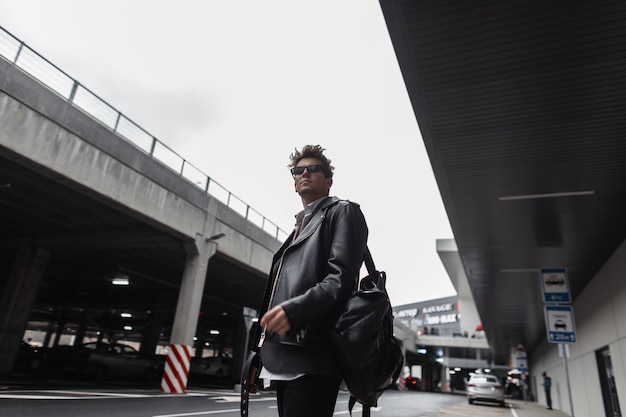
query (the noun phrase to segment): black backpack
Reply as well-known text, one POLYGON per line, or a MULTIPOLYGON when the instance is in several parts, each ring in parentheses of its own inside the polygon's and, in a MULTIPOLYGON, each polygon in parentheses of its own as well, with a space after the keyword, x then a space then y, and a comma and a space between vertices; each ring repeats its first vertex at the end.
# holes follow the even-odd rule
POLYGON ((393 335, 393 311, 385 288, 386 276, 385 271, 377 271, 368 248, 366 248, 364 259, 369 275, 361 280, 359 286, 340 313, 331 333, 336 346, 345 381, 350 394, 349 410, 351 415, 353 407, 357 401, 363 405, 363 417, 370 416, 370 407, 375 407, 381 394, 396 382, 402 369, 404 361, 403 353, 397 340, 393 335))

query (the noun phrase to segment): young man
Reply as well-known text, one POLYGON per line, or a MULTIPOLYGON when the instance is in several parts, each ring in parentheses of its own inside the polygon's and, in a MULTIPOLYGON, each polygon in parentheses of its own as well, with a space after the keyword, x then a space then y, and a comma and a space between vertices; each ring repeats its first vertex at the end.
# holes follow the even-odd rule
POLYGON ((546 397, 547 407, 548 411, 552 409, 551 390, 551 377, 547 376, 546 372, 543 372, 542 377, 543 375, 543 385, 546 397))
POLYGON ((296 217, 296 226, 281 248, 275 254, 261 310, 260 326, 263 330, 259 342, 262 369, 260 377, 273 383, 277 391, 279 417, 332 417, 339 387, 342 379, 329 336, 329 327, 338 310, 356 288, 367 240, 368 230, 364 217, 358 205, 329 195, 333 180, 333 168, 320 145, 308 145, 290 155, 295 190, 301 198, 303 209, 296 217))

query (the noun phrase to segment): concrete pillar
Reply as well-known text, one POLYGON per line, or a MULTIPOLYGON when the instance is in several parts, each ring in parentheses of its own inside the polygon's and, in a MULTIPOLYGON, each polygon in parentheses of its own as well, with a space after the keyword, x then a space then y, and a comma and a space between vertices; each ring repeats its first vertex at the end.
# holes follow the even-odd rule
POLYGON ((14 364, 19 352, 20 344, 28 322, 41 280, 49 258, 49 252, 41 249, 34 248, 29 240, 24 240, 21 245, 0 302, 0 358, 0 374, 10 374, 13 370, 14 364))
POLYGON ((86 333, 87 327, 87 314, 84 310, 81 315, 80 319, 73 344, 73 346, 77 347, 82 345, 86 333))
POLYGON ((452 392, 451 384, 450 375, 449 373, 450 369, 448 365, 445 364, 449 362, 450 356, 450 349, 445 346, 444 351, 443 359, 444 357, 444 363, 441 368, 440 380, 441 382, 441 392, 452 392))
POLYGON ((192 356, 195 358, 201 358, 203 352, 205 340, 205 334, 206 330, 202 324, 198 324, 196 328, 196 332, 195 337, 197 338, 194 342, 192 347, 196 347, 192 356))
POLYGON ((151 313, 151 320, 148 326, 143 329, 141 340, 140 349, 139 349, 142 353, 151 354, 149 355, 155 354, 158 343, 160 336, 162 325, 162 312, 157 312, 155 313, 151 313))
POLYGON ((213 241, 225 235, 220 234, 207 238, 198 233, 194 242, 186 245, 187 255, 170 341, 170 351, 167 358, 161 384, 161 392, 185 393, 186 389, 190 361, 194 335, 196 334, 209 259, 214 255, 217 249, 217 243, 213 241))
POLYGON ((206 241, 205 236, 197 235, 195 243, 187 245, 187 257, 183 274, 172 331, 170 342, 172 344, 181 344, 192 346, 198 322, 209 259, 214 255, 217 249, 217 244, 213 241, 206 241))
POLYGON ((58 319, 56 322, 56 331, 54 340, 53 345, 53 347, 57 347, 59 345, 60 339, 62 335, 63 330, 66 324, 66 321, 62 319, 58 319))
POLYGON ((43 344, 44 347, 50 347, 50 343, 51 337, 54 332, 54 322, 52 321, 50 321, 47 328, 43 344))

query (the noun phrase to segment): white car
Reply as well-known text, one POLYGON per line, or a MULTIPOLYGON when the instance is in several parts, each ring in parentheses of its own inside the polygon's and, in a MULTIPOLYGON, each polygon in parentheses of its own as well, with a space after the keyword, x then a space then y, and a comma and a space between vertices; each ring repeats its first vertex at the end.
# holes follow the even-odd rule
POLYGON ((206 357, 202 358, 191 358, 190 374, 196 375, 216 377, 220 379, 228 376, 230 372, 230 368, 232 359, 227 357, 206 357))
POLYGON ((61 351, 62 369, 63 373, 68 376, 79 374, 87 375, 96 380, 102 380, 110 378, 135 379, 146 381, 158 381, 162 373, 163 363, 153 355, 145 354, 136 350, 131 346, 118 343, 90 342, 77 347, 66 347, 61 351))
POLYGON ((498 378, 494 375, 488 374, 472 374, 468 382, 467 387, 468 403, 472 404, 476 401, 498 402, 500 406, 505 406, 504 395, 504 390, 502 385, 498 378))

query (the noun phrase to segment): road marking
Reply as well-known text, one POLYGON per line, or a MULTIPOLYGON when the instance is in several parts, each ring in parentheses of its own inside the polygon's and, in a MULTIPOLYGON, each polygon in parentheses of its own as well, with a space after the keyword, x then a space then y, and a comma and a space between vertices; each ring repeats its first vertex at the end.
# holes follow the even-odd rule
MULTIPOLYGON (((186 396, 204 397, 217 396, 215 398, 219 399, 228 397, 222 392, 214 390, 202 392, 203 391, 188 392, 184 394, 166 394, 158 392, 137 393, 107 392, 82 391, 78 390, 13 390, 11 391, 0 391, 0 399, 27 399, 31 400, 40 399, 50 400, 59 399, 67 400, 78 399, 84 400, 89 399, 109 399, 132 398, 144 398, 157 397, 162 398, 186 396)), ((238 402, 240 396, 236 396, 238 402)), ((267 399, 259 399, 258 401, 267 399)))
POLYGON ((73 395, 100 396, 128 398, 139 398, 146 397, 148 394, 130 394, 110 392, 101 392, 79 391, 53 390, 42 390, 38 392, 50 393, 52 394, 57 393, 73 395))
POLYGON ((488 416, 503 416, 507 409, 500 407, 489 406, 473 405, 465 404, 461 402, 456 404, 440 409, 438 413, 448 415, 452 417, 475 417, 477 414, 477 410, 480 410, 480 415, 484 417, 488 416))
POLYGON ((515 409, 512 404, 509 404, 509 406, 514 417, 518 417, 517 413, 516 413, 515 409))
POLYGON ((173 417, 194 416, 206 415, 215 414, 233 412, 240 412, 239 408, 235 409, 218 410, 210 411, 199 412, 187 413, 175 414, 159 415, 155 415, 152 417, 173 417))
MULTIPOLYGON (((344 410, 346 411, 335 411, 333 415, 340 415, 347 414, 351 411, 347 410, 344 410)), ((380 407, 372 407, 369 409, 373 412, 378 412, 382 410, 382 407, 378 406, 380 407)), ((352 411, 355 412, 359 410, 362 410, 362 408, 363 407, 355 406, 352 411)), ((337 403, 344 402, 342 401, 341 401, 337 403)))
POLYGON ((88 399, 91 397, 84 397, 80 398, 76 397, 52 396, 38 395, 16 394, 1 394, 0 399, 66 399, 64 400, 73 399, 88 399))
MULTIPOLYGON (((240 395, 234 395, 232 396, 223 396, 211 397, 209 398, 214 400, 218 403, 224 403, 235 402, 240 403, 241 399, 240 395)), ((275 397, 267 397, 263 398, 253 398, 249 399, 249 403, 250 402, 275 401, 275 397)))
POLYGON ((218 403, 219 403, 240 402, 241 400, 240 396, 217 396, 213 397, 210 397, 210 399, 214 400, 218 403))

